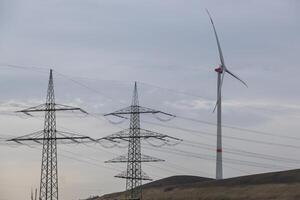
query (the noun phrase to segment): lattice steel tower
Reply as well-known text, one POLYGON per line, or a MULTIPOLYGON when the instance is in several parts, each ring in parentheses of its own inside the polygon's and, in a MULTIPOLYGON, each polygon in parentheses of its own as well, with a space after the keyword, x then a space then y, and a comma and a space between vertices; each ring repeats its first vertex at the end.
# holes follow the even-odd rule
POLYGON ((37 144, 42 144, 43 147, 42 152, 42 157, 41 172, 40 183, 39 200, 58 200, 58 177, 57 154, 57 141, 65 141, 71 143, 79 143, 85 139, 92 140, 92 139, 86 136, 77 135, 56 130, 56 111, 72 111, 76 110, 87 113, 81 109, 76 107, 72 107, 55 103, 54 87, 53 82, 53 74, 51 69, 50 74, 46 99, 46 103, 38 106, 19 111, 28 115, 33 112, 45 112, 44 130, 40 131, 27 135, 19 137, 9 140, 21 144, 25 142, 31 142, 37 144))
POLYGON ((107 140, 111 142, 116 142, 118 143, 124 141, 128 142, 128 151, 127 155, 123 155, 114 159, 105 162, 108 163, 118 163, 127 162, 127 171, 123 172, 115 177, 122 178, 126 178, 126 199, 134 200, 138 200, 142 199, 142 180, 153 180, 143 172, 141 166, 142 162, 152 162, 165 161, 149 156, 141 154, 141 139, 153 139, 160 140, 166 143, 172 142, 172 140, 176 141, 180 141, 180 139, 172 137, 140 128, 140 114, 156 114, 160 113, 171 117, 175 117, 175 116, 164 112, 152 109, 139 106, 138 97, 137 85, 135 82, 134 88, 133 97, 131 106, 117 111, 112 113, 106 114, 105 116, 111 115, 123 118, 127 115, 130 115, 130 128, 121 131, 115 134, 102 138, 102 140, 107 140))
POLYGON ((41 175, 40 186, 41 184, 40 191, 40 200, 47 199, 54 200, 58 199, 58 181, 57 158, 57 144, 55 139, 53 140, 52 138, 56 138, 56 124, 55 105, 55 101, 53 81, 52 71, 51 69, 50 75, 47 94, 46 101, 45 117, 44 126, 44 138, 47 140, 43 140, 42 161, 41 175))

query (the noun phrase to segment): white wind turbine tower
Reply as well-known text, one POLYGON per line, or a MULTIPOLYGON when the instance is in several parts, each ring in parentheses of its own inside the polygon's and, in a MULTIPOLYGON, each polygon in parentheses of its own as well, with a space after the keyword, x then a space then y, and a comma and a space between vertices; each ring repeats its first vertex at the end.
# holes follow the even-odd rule
POLYGON ((211 22, 216 40, 219 54, 220 62, 220 63, 219 67, 214 70, 218 73, 217 90, 217 99, 216 104, 214 108, 214 112, 216 108, 217 110, 217 146, 216 167, 216 179, 218 180, 223 179, 223 175, 222 156, 222 100, 221 96, 222 88, 224 77, 226 73, 230 74, 233 77, 238 80, 247 87, 248 87, 246 83, 237 76, 230 71, 228 69, 225 64, 219 40, 214 23, 210 14, 208 10, 206 9, 207 12, 211 22))

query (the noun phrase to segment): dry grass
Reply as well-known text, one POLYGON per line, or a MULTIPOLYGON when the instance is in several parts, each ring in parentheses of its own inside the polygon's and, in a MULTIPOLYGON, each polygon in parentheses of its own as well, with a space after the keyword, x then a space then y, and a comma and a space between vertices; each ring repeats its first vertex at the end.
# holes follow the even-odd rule
MULTIPOLYGON (((221 186, 215 187, 187 188, 178 188, 166 187, 146 189, 143 192, 143 200, 300 200, 300 184, 263 184, 259 185, 239 186, 223 187, 221 186)), ((108 195, 104 198, 99 198, 99 200, 109 200, 122 199, 125 197, 122 195, 108 195)))
MULTIPOLYGON (((143 200, 300 200, 300 170, 291 170, 289 171, 277 172, 254 175, 221 180, 205 180, 199 179, 199 181, 193 177, 184 176, 172 177, 154 182, 152 185, 146 185, 143 191, 143 200), (195 182, 188 180, 192 178, 195 182)), ((124 193, 115 193, 100 197, 96 200, 117 200, 124 199, 124 193)))

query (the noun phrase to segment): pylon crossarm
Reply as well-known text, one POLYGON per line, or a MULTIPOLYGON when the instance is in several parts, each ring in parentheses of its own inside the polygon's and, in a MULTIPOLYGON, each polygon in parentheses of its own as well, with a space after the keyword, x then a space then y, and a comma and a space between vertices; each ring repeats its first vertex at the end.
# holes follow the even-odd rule
POLYGON ((45 138, 42 137, 38 138, 26 138, 12 139, 7 141, 9 141, 19 143, 21 143, 25 141, 31 141, 35 142, 39 144, 40 144, 42 143, 38 141, 50 140, 54 140, 58 141, 63 140, 70 140, 74 143, 81 143, 80 141, 76 141, 78 140, 91 139, 88 137, 61 137, 49 138, 45 138))
MULTIPOLYGON (((68 132, 61 131, 57 131, 57 135, 61 136, 62 137, 58 137, 58 141, 61 140, 70 140, 70 143, 86 143, 95 142, 95 143, 98 142, 94 139, 90 137, 79 134, 72 133, 68 132)), ((64 144, 66 144, 65 142, 64 144)))
POLYGON ((112 148, 116 147, 123 148, 127 147, 127 145, 125 146, 121 146, 120 144, 122 143, 120 142, 115 141, 111 140, 107 140, 110 142, 108 143, 104 140, 96 140, 96 143, 101 145, 102 147, 107 148, 112 148))
POLYGON ((50 137, 44 137, 44 130, 41 131, 35 132, 24 136, 13 138, 6 141, 9 142, 14 142, 21 145, 25 144, 25 142, 31 144, 42 144, 42 141, 46 140, 55 140, 59 143, 66 144, 83 143, 92 142, 95 140, 87 136, 83 136, 76 134, 58 131, 56 131, 57 136, 52 138, 50 137))
POLYGON ((121 115, 139 114, 158 114, 158 113, 174 117, 176 117, 176 116, 165 112, 149 108, 135 105, 134 106, 130 106, 111 113, 106 114, 103 116, 108 116, 110 115, 120 117, 124 118, 121 115))
POLYGON ((127 171, 125 171, 121 173, 115 176, 115 177, 120 178, 135 180, 145 180, 150 181, 154 180, 150 178, 146 173, 142 171, 141 174, 141 176, 136 177, 132 176, 128 176, 127 173, 127 171))
POLYGON ((178 138, 156 132, 144 129, 140 129, 140 134, 142 138, 153 138, 162 140, 166 141, 173 140, 179 141, 183 141, 183 140, 178 138))
POLYGON ((131 111, 131 106, 128 107, 124 108, 111 113, 104 114, 104 116, 110 116, 111 115, 119 117, 124 117, 122 116, 117 116, 121 114, 119 113, 123 114, 131 111))
POLYGON ((59 135, 66 137, 78 137, 89 138, 93 140, 93 139, 87 136, 81 135, 82 134, 73 133, 62 131, 56 131, 56 134, 59 135))
POLYGON ((156 158, 151 156, 145 155, 142 154, 140 160, 132 160, 128 159, 128 156, 126 155, 122 155, 113 159, 106 161, 104 162, 107 163, 117 163, 134 162, 161 162, 166 161, 158 158, 156 158))
POLYGON ((123 130, 122 130, 118 132, 108 136, 98 139, 97 140, 98 142, 102 141, 106 141, 105 140, 110 142, 117 143, 121 143, 123 141, 128 142, 128 137, 125 136, 129 136, 129 133, 130 129, 125 129, 123 130))
POLYGON ((67 110, 72 111, 72 110, 75 111, 79 111, 85 114, 89 114, 88 112, 79 107, 74 107, 61 104, 55 104, 56 110, 59 111, 69 111, 67 110))
POLYGON ((85 114, 89 114, 86 111, 78 107, 74 107, 60 104, 54 104, 54 107, 50 107, 45 103, 40 105, 28 108, 23 110, 17 111, 15 112, 20 112, 28 115, 32 115, 29 113, 36 112, 54 111, 79 111, 85 114))
POLYGON ((20 141, 27 138, 33 138, 31 139, 43 137, 44 132, 42 129, 41 131, 37 131, 29 134, 18 137, 16 137, 11 139, 5 140, 8 142, 13 142, 20 141))
POLYGON ((131 138, 150 139, 162 140, 163 141, 167 143, 171 143, 173 141, 177 141, 178 143, 182 141, 182 139, 181 139, 163 134, 159 133, 144 129, 138 129, 140 130, 140 134, 138 135, 131 135, 130 133, 130 129, 125 129, 109 136, 98 139, 97 141, 106 140, 112 142, 120 143, 126 141, 124 142, 128 142, 131 138))
POLYGON ((29 114, 29 112, 32 112, 34 110, 40 110, 45 109, 45 103, 43 104, 41 104, 37 106, 26 108, 28 109, 25 109, 17 111, 15 112, 21 112, 25 114, 29 114))
POLYGON ((105 115, 103 116, 109 116, 109 115, 117 117, 124 119, 130 119, 128 117, 124 117, 124 116, 118 114, 112 113, 113 114, 105 115))
POLYGON ((128 142, 128 140, 127 139, 119 138, 109 137, 105 137, 103 138, 97 139, 97 142, 100 143, 102 141, 108 141, 114 143, 120 143, 123 141, 121 140, 128 142), (120 140, 117 140, 118 139, 120 140))

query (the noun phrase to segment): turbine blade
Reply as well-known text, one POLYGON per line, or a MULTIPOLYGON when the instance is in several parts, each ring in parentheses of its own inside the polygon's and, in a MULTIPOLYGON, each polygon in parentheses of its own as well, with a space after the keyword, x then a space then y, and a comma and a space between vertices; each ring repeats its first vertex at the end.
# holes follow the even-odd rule
POLYGON ((247 87, 249 86, 241 79, 236 75, 234 74, 226 68, 225 71, 226 72, 238 80, 242 83, 247 87))
MULTIPOLYGON (((223 71, 220 82, 219 93, 220 95, 221 93, 221 91, 222 87, 225 74, 225 72, 223 71)), ((227 70, 227 69, 226 68, 226 70, 227 70)), ((220 96, 221 98, 221 95, 220 96)))
POLYGON ((220 61, 222 65, 222 67, 225 67, 225 64, 223 54, 221 48, 221 47, 217 33, 213 20, 207 8, 206 11, 210 19, 212 25, 216 40, 218 48, 219 53, 220 61))
POLYGON ((213 114, 214 113, 218 105, 219 101, 217 100, 213 110, 213 114))

